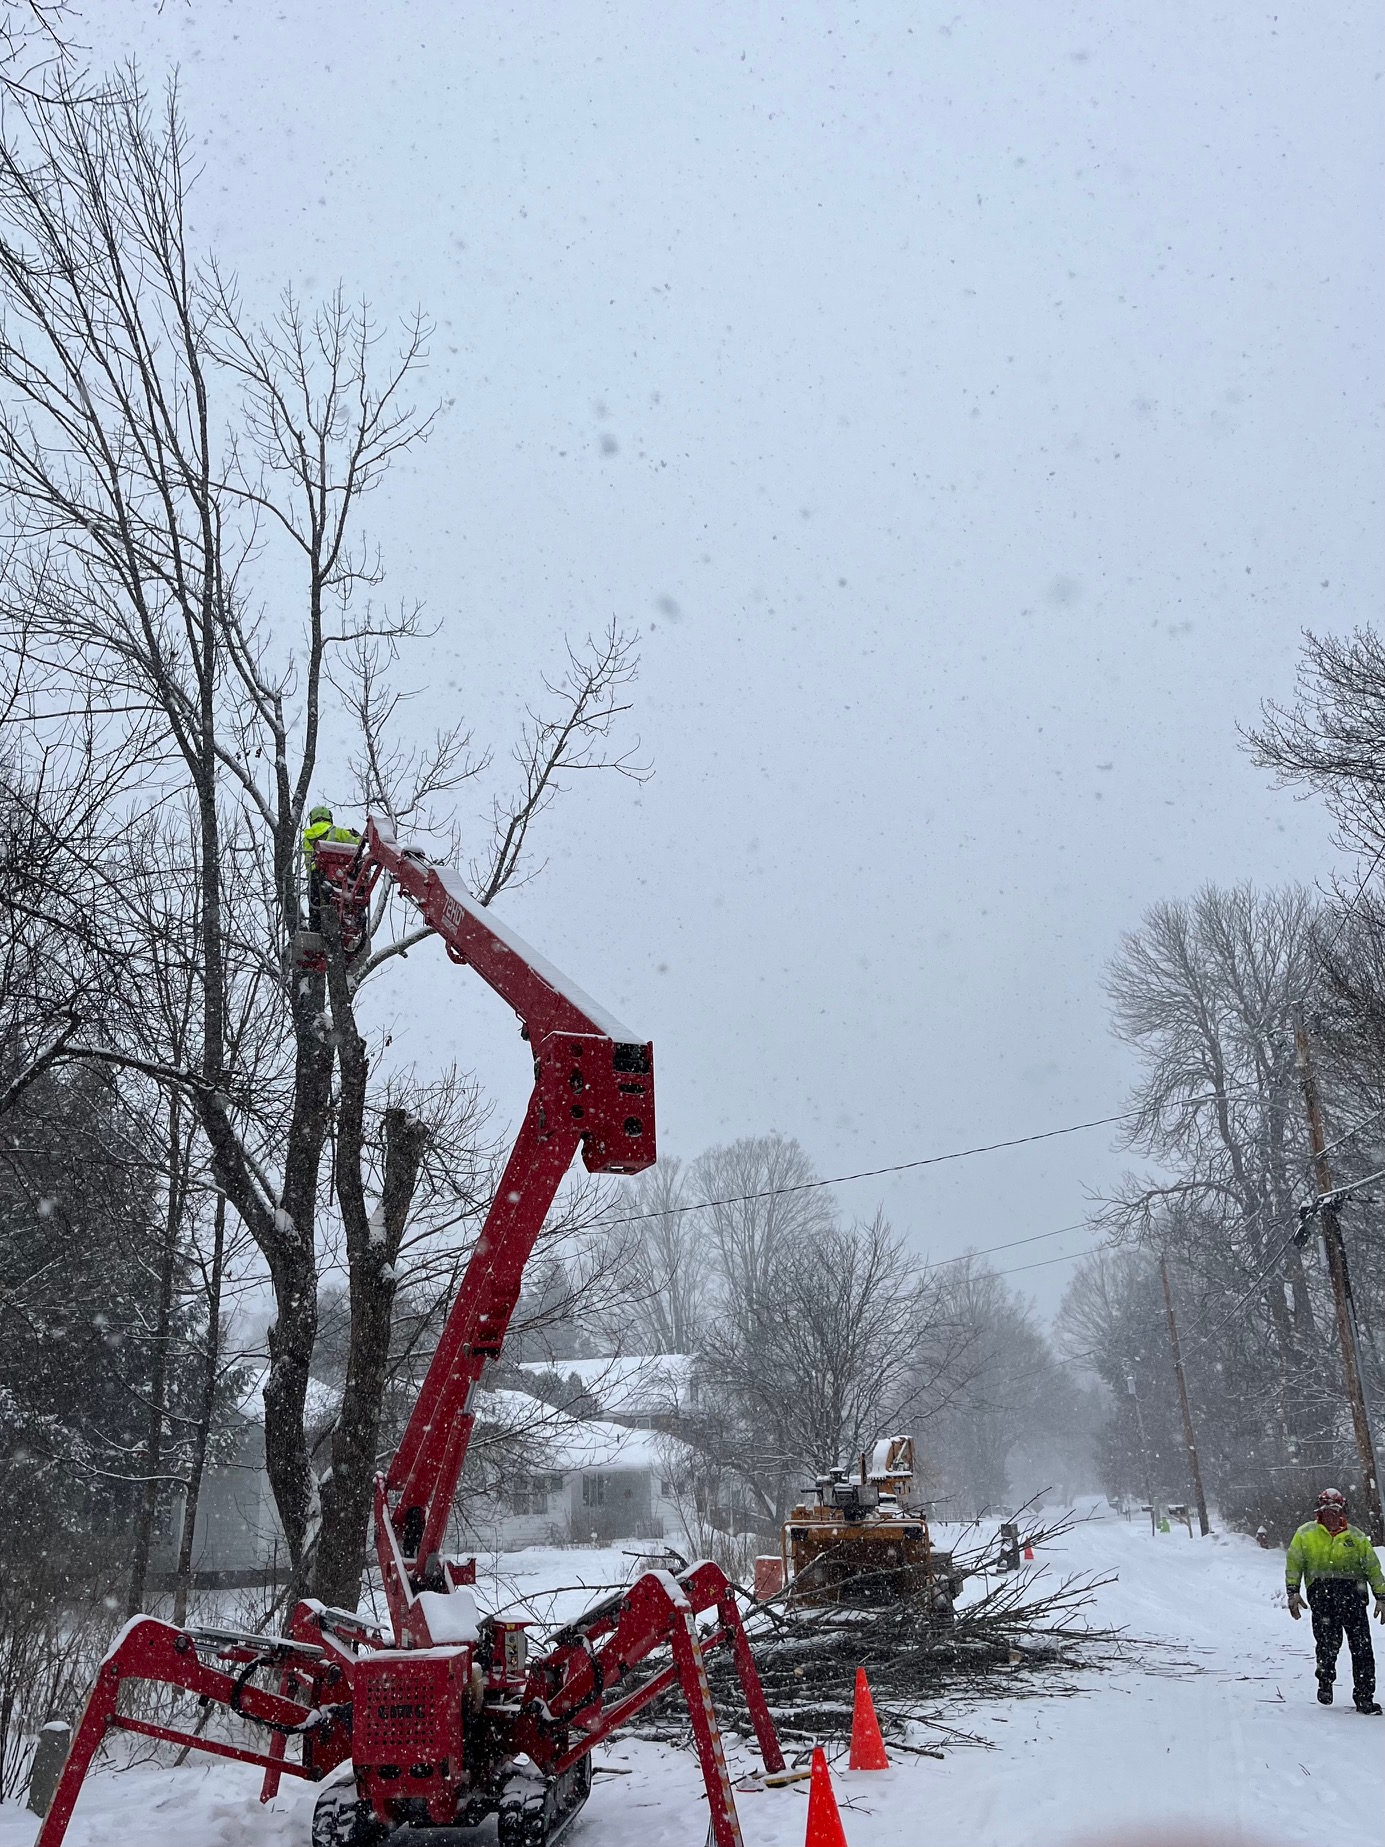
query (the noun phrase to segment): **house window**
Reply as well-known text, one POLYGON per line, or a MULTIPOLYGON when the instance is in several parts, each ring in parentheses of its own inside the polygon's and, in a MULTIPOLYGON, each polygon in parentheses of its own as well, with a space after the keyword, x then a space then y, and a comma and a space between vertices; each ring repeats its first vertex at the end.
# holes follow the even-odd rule
POLYGON ((608 1484, 608 1478, 602 1474, 584 1474, 582 1480, 582 1505, 589 1508, 602 1507, 606 1504, 608 1484))
POLYGON ((549 1512, 549 1495, 561 1492, 562 1477, 549 1475, 518 1475, 513 1478, 508 1497, 511 1510, 517 1515, 542 1515, 549 1512))

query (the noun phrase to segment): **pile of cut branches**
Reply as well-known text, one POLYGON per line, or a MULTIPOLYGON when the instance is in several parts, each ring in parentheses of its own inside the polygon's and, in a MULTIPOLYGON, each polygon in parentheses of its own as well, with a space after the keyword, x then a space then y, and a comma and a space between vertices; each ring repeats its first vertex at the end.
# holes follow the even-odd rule
MULTIPOLYGON (((939 1701, 1058 1691, 1052 1673, 1037 1675, 1035 1671, 1099 1667, 1102 1644, 1116 1641, 1116 1632, 1094 1628, 1084 1616, 1107 1577, 1069 1574, 1057 1580, 1040 1564, 1005 1572, 1000 1541, 982 1542, 969 1549, 954 1549, 954 1564, 971 1586, 954 1612, 937 1609, 930 1589, 885 1604, 797 1606, 785 1592, 763 1603, 747 1597, 747 1627, 764 1691, 783 1742, 818 1741, 849 1729, 857 1668, 865 1667, 882 1731, 907 1749, 909 1738, 920 1723, 961 1742, 982 1742, 939 1722, 935 1709, 939 1701), (986 1585, 980 1596, 973 1594, 978 1578, 986 1585)), ((728 1650, 718 1648, 706 1660, 716 1705, 727 1729, 749 1735, 749 1717, 728 1650)), ((677 1695, 667 1697, 639 1717, 638 1734, 679 1742, 687 1724, 677 1695)), ((1037 1520, 1020 1533, 1019 1546, 1038 1549, 1070 1532, 1078 1522, 1065 1514, 1046 1526, 1037 1520)))

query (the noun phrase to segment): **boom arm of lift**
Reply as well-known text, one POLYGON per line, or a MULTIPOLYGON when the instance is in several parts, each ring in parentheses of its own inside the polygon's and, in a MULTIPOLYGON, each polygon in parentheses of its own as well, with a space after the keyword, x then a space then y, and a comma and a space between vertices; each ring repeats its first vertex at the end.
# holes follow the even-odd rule
POLYGON ((603 1739, 675 1683, 687 1700, 717 1847, 741 1847, 735 1803, 703 1660, 709 1647, 729 1646, 767 1771, 783 1769, 783 1759, 730 1582, 716 1565, 703 1560, 676 1575, 651 1569, 553 1637, 547 1652, 510 1672, 507 1648, 491 1661, 476 1737, 479 1763, 462 1750, 462 1709, 433 1704, 434 1683, 472 1660, 476 1613, 470 1597, 448 1597, 475 1576, 438 1555, 472 1427, 470 1396, 488 1359, 498 1354, 518 1296, 522 1272, 565 1171, 579 1149, 591 1172, 634 1173, 656 1159, 652 1047, 622 1026, 472 899, 456 874, 399 845, 389 824, 371 818, 360 844, 321 842, 314 855, 328 897, 354 922, 366 918, 380 876, 389 874, 442 938, 453 961, 469 964, 518 1012, 533 1055, 535 1083, 522 1126, 393 1463, 375 1483, 375 1539, 392 1621, 392 1639, 350 1613, 304 1599, 294 1609, 287 1636, 263 1638, 175 1627, 147 1616, 127 1624, 100 1669, 35 1847, 59 1847, 86 1771, 108 1730, 130 1730, 262 1767, 264 1801, 276 1794, 282 1773, 317 1781, 349 1760, 378 1820, 397 1821, 395 1797, 426 1789, 429 1816, 452 1816, 463 1797, 525 1753, 539 1775, 539 1801, 603 1739), (184 1689, 271 1729, 267 1752, 137 1718, 119 1709, 121 1686, 133 1679, 184 1689), (380 1764, 370 1727, 383 1711, 396 1757, 406 1733, 413 1753, 380 1764), (261 1669, 280 1675, 277 1694, 250 1684, 261 1669), (666 1644, 671 1660, 641 1675, 649 1656, 666 1644), (301 1743, 301 1762, 286 1758, 288 1740, 301 1743), (697 1617, 714 1610, 715 1626, 699 1631, 697 1617))
MULTIPOLYGON (((522 1272, 564 1175, 578 1149, 591 1173, 634 1174, 656 1161, 653 1048, 588 997, 468 893, 456 871, 431 864, 414 849, 401 848, 388 821, 370 817, 360 844, 321 842, 316 851, 317 864, 341 908, 369 906, 379 877, 387 873, 443 941, 452 961, 469 965, 517 1012, 533 1054, 534 1086, 522 1125, 392 1465, 377 1489, 377 1513, 387 1514, 388 1535, 377 1517, 377 1540, 387 1587, 402 1569, 408 1588, 398 1585, 404 1604, 420 1589, 447 1588, 438 1556, 474 1422, 468 1401, 487 1361, 498 1355, 519 1294, 522 1272)), ((404 1613, 390 1597, 397 1628, 404 1613)))

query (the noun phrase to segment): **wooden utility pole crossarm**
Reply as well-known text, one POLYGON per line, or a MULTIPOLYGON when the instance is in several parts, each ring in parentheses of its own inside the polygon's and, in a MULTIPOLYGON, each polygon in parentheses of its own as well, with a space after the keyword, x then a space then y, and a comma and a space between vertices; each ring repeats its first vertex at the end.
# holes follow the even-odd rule
POLYGON ((1295 1022, 1295 1041, 1319 1197, 1324 1248, 1334 1297, 1337 1325, 1343 1356, 1346 1388, 1365 1490, 1370 1538, 1375 1545, 1385 1543, 1385 1516, 1382 1511, 1379 1471, 1365 1400, 1347 1258, 1339 1223, 1339 1207, 1327 1158, 1323 1116, 1312 1063, 1310 1040, 1301 1018, 1295 1022))

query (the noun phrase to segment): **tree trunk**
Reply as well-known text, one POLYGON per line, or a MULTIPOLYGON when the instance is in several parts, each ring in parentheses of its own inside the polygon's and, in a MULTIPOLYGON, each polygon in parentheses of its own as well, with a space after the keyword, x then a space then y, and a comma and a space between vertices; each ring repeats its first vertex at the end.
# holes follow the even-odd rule
POLYGON ((220 1310, 223 1274, 226 1198, 218 1192, 215 1206, 212 1267, 207 1290, 208 1327, 205 1361, 197 1423, 194 1432, 191 1464, 186 1488, 174 1598, 173 1622, 180 1626, 185 1622, 192 1580, 195 1527, 214 1411, 220 1352, 220 1310))
POLYGON ((181 1122, 181 1098, 175 1090, 168 1101, 168 1160, 165 1232, 160 1259, 160 1285, 155 1334, 146 1437, 143 1450, 143 1479, 134 1535, 127 1618, 142 1611, 162 1477, 162 1445, 167 1406, 169 1348, 178 1241, 183 1209, 186 1173, 181 1122))
POLYGON ((317 1491, 304 1432, 306 1397, 317 1327, 316 1270, 313 1247, 297 1240, 289 1250, 280 1250, 270 1262, 278 1315, 268 1330, 269 1369, 264 1389, 266 1468, 284 1532, 291 1563, 296 1567, 301 1563, 314 1517, 317 1491))
POLYGON ((322 1513, 312 1592, 325 1603, 354 1610, 359 1599, 377 1458, 382 1401, 387 1377, 395 1289, 395 1265, 428 1139, 428 1127, 397 1106, 385 1111, 385 1169, 381 1201, 373 1213, 367 1210, 362 1168, 368 1060, 354 1017, 337 914, 327 906, 324 923, 341 1080, 337 1122, 336 1187, 346 1236, 351 1317, 346 1379, 339 1415, 332 1435, 331 1464, 321 1484, 322 1513))

